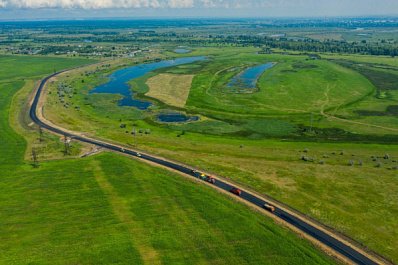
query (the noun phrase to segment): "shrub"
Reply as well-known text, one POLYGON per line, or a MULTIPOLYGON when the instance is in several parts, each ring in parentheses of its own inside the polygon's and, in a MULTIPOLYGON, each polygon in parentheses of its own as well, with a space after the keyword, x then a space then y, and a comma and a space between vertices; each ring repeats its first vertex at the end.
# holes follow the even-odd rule
POLYGON ((364 162, 363 164, 363 161, 359 161, 358 164, 361 166, 363 166, 364 162))
POLYGON ((310 159, 308 158, 307 157, 303 155, 301 159, 304 161, 308 161, 310 159))
POLYGON ((150 134, 151 133, 150 129, 146 129, 145 132, 145 134, 150 134))
POLYGON ((340 155, 344 155, 344 151, 341 151, 340 155))
POLYGON ((308 151, 307 147, 304 151, 303 149, 303 152, 307 153, 308 151))
POLYGON ((389 155, 387 153, 384 157, 384 159, 389 159, 389 155))
POLYGON ((319 163, 319 164, 323 164, 321 165, 325 164, 325 161, 324 160, 320 160, 319 163))
POLYGON ((356 163, 354 161, 350 160, 348 164, 351 166, 352 166, 356 163))
POLYGON ((126 128, 126 124, 124 123, 123 123, 119 126, 122 128, 126 128))
POLYGON ((323 158, 329 158, 329 156, 325 154, 324 153, 323 158))
POLYGON ((379 162, 374 166, 377 167, 381 167, 383 165, 381 164, 383 163, 379 162))

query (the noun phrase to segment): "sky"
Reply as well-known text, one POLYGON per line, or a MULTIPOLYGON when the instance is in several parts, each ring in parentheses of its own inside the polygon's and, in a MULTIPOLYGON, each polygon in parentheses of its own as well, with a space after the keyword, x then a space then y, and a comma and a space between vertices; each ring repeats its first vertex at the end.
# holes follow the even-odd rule
POLYGON ((112 17, 135 18, 160 18, 167 17, 171 18, 194 17, 253 17, 260 18, 283 17, 320 17, 351 16, 365 16, 398 15, 398 0, 0 0, 0 20, 58 19, 67 18, 108 18, 112 17))

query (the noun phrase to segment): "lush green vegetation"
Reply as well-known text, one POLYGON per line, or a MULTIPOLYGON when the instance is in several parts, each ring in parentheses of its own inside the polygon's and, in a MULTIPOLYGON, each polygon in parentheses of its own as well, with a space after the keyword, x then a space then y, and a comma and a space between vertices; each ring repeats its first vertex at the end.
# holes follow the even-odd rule
MULTIPOLYGON (((203 55, 206 51, 213 55, 208 60, 187 65, 161 69, 132 82, 133 90, 144 94, 148 89, 144 84, 149 77, 162 73, 196 74, 184 112, 201 116, 201 121, 193 123, 168 125, 156 123, 153 118, 156 113, 164 109, 176 109, 160 103, 149 112, 141 112, 141 117, 128 114, 126 108, 116 107, 115 101, 118 95, 86 95, 94 86, 103 81, 97 77, 88 77, 71 101, 77 102, 99 101, 90 105, 79 103, 81 111, 67 110, 61 105, 54 104, 57 98, 48 98, 52 106, 49 116, 54 121, 75 130, 93 133, 97 136, 132 145, 135 138, 130 134, 133 122, 139 129, 150 129, 151 134, 139 134, 137 138, 139 148, 179 160, 197 167, 216 172, 280 200, 321 221, 346 233, 362 243, 394 259, 397 255, 395 242, 397 237, 394 217, 397 211, 395 195, 397 188, 395 182, 398 155, 395 145, 362 144, 354 145, 343 142, 395 143, 396 137, 391 129, 396 127, 395 116, 378 116, 386 120, 364 120, 355 111, 359 109, 370 109, 382 100, 377 97, 378 85, 355 69, 336 62, 321 60, 307 60, 309 56, 262 55, 234 47, 222 48, 192 49, 191 56, 203 55), (249 94, 222 93, 218 88, 243 69, 267 62, 277 63, 274 67, 266 71, 259 81, 260 92, 249 94), (322 114, 338 118, 350 117, 346 120, 332 119, 322 114), (387 128, 369 127, 366 122, 387 128), (368 203, 369 195, 378 206, 368 203), (332 142, 328 143, 310 143, 309 141, 332 142), (372 100, 372 105, 364 105, 368 100, 372 100), (125 123, 127 128, 120 128, 120 123, 125 123), (383 159, 384 154, 389 154, 390 159, 383 159), (311 112, 314 113, 310 130, 311 112), (112 101, 107 101, 107 97, 113 97, 112 101), (282 142, 288 140, 295 142, 282 142)), ((69 80, 80 75, 77 71, 69 80)), ((392 95, 395 90, 387 90, 392 95)))
POLYGON ((328 264, 333 263, 307 242, 299 239, 289 231, 279 227, 268 218, 254 213, 246 207, 235 202, 223 195, 216 194, 212 189, 197 184, 180 176, 113 154, 106 154, 82 160, 65 160, 42 163, 40 169, 33 169, 26 165, 14 166, 13 174, 2 174, 0 189, 2 216, 2 224, 0 248, 1 252, 0 263, 5 264, 16 263, 61 264, 69 263, 102 264, 118 263, 125 264, 138 264, 149 263, 176 264, 210 263, 225 264, 236 262, 244 264, 263 264, 277 262, 281 264, 328 264))
MULTIPOLYGON (((264 264, 276 262, 283 264, 332 264, 333 262, 308 242, 298 238, 291 232, 278 226, 269 218, 252 212, 249 208, 211 189, 175 174, 114 154, 106 154, 78 160, 61 160, 49 162, 40 162, 37 168, 23 161, 27 141, 12 130, 9 124, 9 108, 14 94, 25 85, 23 81, 11 81, 0 84, 0 143, 2 155, 0 162, 0 203, 2 228, 0 232, 0 264, 58 264, 73 263, 96 264, 143 264, 208 263, 227 264, 238 262, 244 264, 264 264)), ((36 64, 45 63, 46 59, 39 59, 36 64)), ((43 74, 41 69, 31 75, 43 74)), ((81 61, 69 62, 79 65, 81 61)), ((23 97, 23 92, 17 98, 23 97)))
MULTIPOLYGON (((118 30, 110 31, 107 24, 92 34, 87 32, 84 23, 62 39, 54 39, 54 35, 68 28, 68 23, 47 26, 43 31, 49 35, 38 38, 33 25, 28 40, 22 38, 26 32, 16 30, 17 40, 6 28, 0 41, 8 46, 0 46, 0 53, 24 53, 29 46, 51 56, 66 57, 98 57, 123 56, 115 60, 59 76, 51 86, 45 111, 46 117, 63 126, 92 136, 119 142, 128 146, 133 144, 133 124, 143 131, 150 130, 150 134, 138 133, 138 148, 179 160, 199 168, 219 173, 258 191, 276 198, 312 217, 348 234, 356 240, 393 259, 398 260, 397 199, 398 188, 396 184, 398 152, 396 146, 398 139, 397 107, 398 103, 396 45, 395 23, 386 22, 384 30, 368 20, 348 25, 343 21, 295 21, 275 22, 271 25, 244 23, 232 27, 224 23, 194 26, 195 22, 176 22, 172 30, 159 21, 150 25, 120 22, 118 30), (156 106, 147 111, 116 105, 122 96, 107 94, 87 94, 96 85, 106 82, 105 76, 115 70, 132 65, 184 56, 207 56, 208 60, 179 66, 159 69, 130 82, 138 97, 155 102, 156 106), (146 84, 148 78, 165 73, 195 75, 187 103, 184 108, 173 107, 145 95, 149 88, 146 84), (226 87, 229 80, 246 69, 269 62, 276 65, 264 73, 251 93, 226 87), (199 122, 181 124, 161 124, 156 122, 156 114, 170 110, 200 116, 199 122), (188 55, 172 52, 179 45, 187 45, 191 51, 188 55), (57 93, 59 82, 63 82, 63 92, 57 93), (387 56, 372 56, 368 54, 383 54, 387 56), (130 57, 129 52, 139 51, 130 57)), ((82 171, 103 172, 97 183, 102 187, 113 186, 106 196, 115 196, 119 187, 124 193, 116 202, 127 202, 136 198, 121 186, 135 187, 128 179, 118 184, 104 165, 103 159, 116 160, 112 155, 88 159, 89 163, 82 171)), ((25 124, 17 130, 26 138, 37 139, 37 133, 32 137, 25 119, 25 124)), ((26 92, 17 96, 12 108, 17 109, 20 99, 26 99, 26 92)), ((148 246, 149 236, 131 247, 148 246)), ((151 246, 161 248, 169 243, 164 240, 151 246)), ((15 90, 23 85, 15 79, 6 82, 14 82, 15 90)), ((25 79, 26 85, 33 86, 33 79, 25 79)), ((18 116, 12 118, 12 125, 16 128, 18 116)), ((134 212, 118 208, 119 213, 134 212)), ((132 174, 135 183, 143 184, 132 174)), ((54 143, 53 151, 61 148, 54 143)), ((118 160, 115 164, 126 166, 118 160)))

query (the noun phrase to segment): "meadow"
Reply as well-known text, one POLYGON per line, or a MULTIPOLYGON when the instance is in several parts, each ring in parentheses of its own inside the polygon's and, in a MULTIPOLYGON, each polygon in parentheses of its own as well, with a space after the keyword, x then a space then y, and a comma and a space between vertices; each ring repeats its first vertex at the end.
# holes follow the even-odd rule
MULTIPOLYGON (((273 54, 269 55, 255 54, 250 50, 223 47, 219 48, 193 49, 189 56, 197 56, 209 53, 208 60, 187 65, 160 69, 130 82, 140 97, 148 91, 147 80, 161 74, 195 74, 186 106, 182 109, 169 106, 163 102, 148 111, 141 112, 133 108, 115 106, 119 95, 86 95, 95 85, 105 82, 101 73, 85 79, 85 83, 75 82, 79 92, 70 100, 81 107, 79 111, 56 104, 58 97, 54 93, 48 96, 47 117, 61 125, 100 138, 132 146, 135 138, 130 133, 135 123, 138 129, 150 130, 151 134, 137 134, 138 148, 184 162, 198 168, 217 173, 279 200, 324 223, 347 234, 362 243, 394 260, 398 258, 396 215, 397 211, 396 184, 398 154, 396 144, 396 116, 364 117, 354 113, 359 110, 369 110, 388 99, 393 103, 394 98, 378 99, 377 93, 383 85, 368 78, 357 70, 329 60, 310 60, 308 56, 273 54), (251 94, 222 93, 219 88, 240 71, 237 67, 249 67, 267 62, 277 63, 274 67, 266 71, 259 81, 260 92, 251 94), (200 116, 200 122, 183 124, 158 124, 154 118, 157 112, 165 109, 170 109, 200 116), (125 128, 120 127, 121 123, 127 124, 125 128), (383 159, 387 153, 390 159, 383 159), (313 113, 311 129, 311 113, 313 113)), ((369 71, 394 71, 386 69, 367 67, 369 71)), ((75 80, 71 77, 60 76, 58 80, 75 80)), ((358 61, 370 60, 371 58, 358 56, 358 61)), ((329 55, 329 59, 339 59, 343 56, 333 58, 329 55)), ((395 91, 389 90, 390 95, 394 95, 395 91)), ((80 72, 73 74, 79 78, 80 72)), ((381 61, 390 59, 376 58, 381 61)), ((171 52, 164 55, 171 57, 171 52)), ((55 82, 50 89, 55 89, 55 82)))
MULTIPOLYGON (((18 122, 24 119, 20 116, 24 105, 21 101, 29 91, 28 87, 24 87, 25 81, 12 80, 0 83, 0 143, 2 155, 0 162, 0 218, 2 225, 0 232, 0 264, 195 264, 229 264, 233 263, 248 264, 332 264, 336 263, 307 241, 299 238, 289 230, 278 226, 270 218, 254 212, 246 206, 223 194, 219 194, 212 189, 176 174, 112 153, 102 153, 96 156, 78 159, 62 159, 51 161, 40 161, 37 168, 24 159, 28 141, 37 140, 38 134, 18 122), (12 129, 22 132, 23 137, 12 129)), ((44 74, 51 74, 51 69, 37 67, 38 71, 33 73, 28 83, 32 86, 44 74)), ((62 65, 77 66, 88 62, 78 60, 66 62, 60 59, 62 65)), ((49 143, 57 140, 46 134, 44 138, 49 143)), ((40 58, 35 64, 46 64, 46 59, 40 58)), ((25 78, 19 75, 17 79, 25 78)))

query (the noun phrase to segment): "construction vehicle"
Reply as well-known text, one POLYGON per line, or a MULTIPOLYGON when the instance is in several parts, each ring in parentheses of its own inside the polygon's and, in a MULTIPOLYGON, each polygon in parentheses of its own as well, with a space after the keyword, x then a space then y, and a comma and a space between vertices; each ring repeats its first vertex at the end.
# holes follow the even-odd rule
POLYGON ((191 169, 190 173, 193 174, 197 173, 196 172, 196 170, 195 169, 191 169))
POLYGON ((241 195, 241 190, 238 189, 234 187, 233 186, 230 190, 230 192, 231 192, 239 196, 241 195))
POLYGON ((204 180, 210 183, 214 183, 213 184, 215 183, 215 179, 211 176, 206 176, 204 180))
POLYGON ((266 204, 265 203, 263 207, 267 210, 271 212, 274 212, 275 210, 274 206, 266 204))
POLYGON ((200 178, 203 180, 207 177, 206 176, 205 174, 201 174, 200 178))

